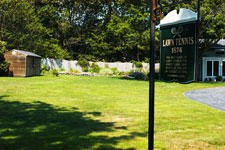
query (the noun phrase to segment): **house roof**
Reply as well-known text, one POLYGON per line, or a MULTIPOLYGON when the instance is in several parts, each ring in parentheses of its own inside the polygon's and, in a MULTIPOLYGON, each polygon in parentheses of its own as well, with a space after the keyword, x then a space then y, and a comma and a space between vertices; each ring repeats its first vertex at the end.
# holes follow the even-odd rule
POLYGON ((224 49, 217 49, 213 51, 210 51, 204 52, 203 57, 225 57, 225 53, 224 49))
POLYGON ((217 48, 220 48, 225 49, 225 39, 222 39, 217 42, 212 44, 211 48, 215 48, 213 49, 217 48))
POLYGON ((10 51, 14 51, 20 53, 21 53, 27 56, 37 57, 41 58, 42 57, 38 55, 31 52, 20 50, 14 49, 10 51))

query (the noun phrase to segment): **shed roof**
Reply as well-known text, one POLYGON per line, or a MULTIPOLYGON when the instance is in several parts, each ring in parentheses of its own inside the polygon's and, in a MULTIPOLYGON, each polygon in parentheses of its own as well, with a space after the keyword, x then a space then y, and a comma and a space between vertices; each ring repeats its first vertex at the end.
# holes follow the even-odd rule
MULTIPOLYGON (((31 52, 20 50, 14 49, 10 51, 15 51, 19 53, 21 53, 27 56, 37 57, 41 58, 42 57, 38 55, 31 52)), ((6 53, 8 53, 7 51, 6 53)))

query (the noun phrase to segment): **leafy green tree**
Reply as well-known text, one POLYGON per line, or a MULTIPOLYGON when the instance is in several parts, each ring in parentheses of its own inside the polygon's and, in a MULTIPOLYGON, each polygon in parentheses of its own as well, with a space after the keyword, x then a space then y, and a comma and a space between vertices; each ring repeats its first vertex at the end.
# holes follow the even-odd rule
MULTIPOLYGON (((200 13, 200 39, 204 39, 201 41, 200 50, 200 55, 206 50, 208 50, 213 42, 217 41, 225 37, 225 1, 223 0, 211 1, 213 0, 203 0, 199 2, 201 2, 200 13)), ((193 0, 188 3, 179 5, 180 6, 176 8, 183 7, 184 7, 192 10, 196 12, 197 12, 197 0, 193 0)))
POLYGON ((8 75, 7 74, 9 70, 9 67, 10 63, 9 62, 5 62, 4 55, 5 52, 7 52, 6 48, 5 45, 6 47, 6 42, 0 41, 0 76, 4 75, 8 75))
POLYGON ((2 0, 0 3, 0 10, 1 31, 1 39, 7 42, 7 49, 13 49, 13 48, 26 50, 31 51, 40 55, 44 57, 59 58, 63 58, 68 55, 66 51, 61 48, 58 44, 58 40, 55 38, 53 36, 52 30, 49 29, 42 25, 42 23, 32 4, 25 0, 2 0))

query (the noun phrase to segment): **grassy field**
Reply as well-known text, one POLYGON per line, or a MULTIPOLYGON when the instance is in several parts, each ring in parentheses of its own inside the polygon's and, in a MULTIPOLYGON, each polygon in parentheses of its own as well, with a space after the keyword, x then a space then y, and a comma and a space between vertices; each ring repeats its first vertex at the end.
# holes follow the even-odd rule
MULTIPOLYGON (((144 81, 140 81, 126 80, 114 77, 89 77, 65 76, 55 77, 48 75, 47 76, 24 78, 16 78, 0 77, 0 150, 147 150, 148 124, 148 82, 144 81)), ((212 87, 224 86, 224 83, 200 83, 184 84, 156 82, 155 119, 155 149, 162 150, 225 150, 225 112, 220 111, 200 103, 188 99, 184 97, 183 93, 192 89, 196 89, 212 87)))

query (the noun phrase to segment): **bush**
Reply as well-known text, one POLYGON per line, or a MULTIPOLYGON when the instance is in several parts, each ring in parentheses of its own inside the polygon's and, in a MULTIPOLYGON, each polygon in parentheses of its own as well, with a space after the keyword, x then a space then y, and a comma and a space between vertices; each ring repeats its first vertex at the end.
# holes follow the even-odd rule
POLYGON ((5 45, 6 47, 6 42, 0 41, 0 75, 5 76, 7 76, 9 74, 9 70, 10 62, 5 62, 4 53, 7 51, 5 45))
POLYGON ((0 65, 0 77, 2 75, 3 76, 7 76, 9 74, 9 70, 10 62, 2 62, 0 65))
POLYGON ((70 72, 73 73, 79 73, 81 72, 75 69, 70 68, 70 72))
POLYGON ((142 68, 143 67, 142 62, 134 61, 132 61, 133 65, 137 68, 142 68))
POLYGON ((83 59, 78 60, 77 64, 81 66, 82 68, 90 66, 89 65, 89 61, 86 61, 88 60, 81 58, 83 59))
POLYGON ((112 73, 117 75, 118 74, 117 67, 113 68, 110 69, 114 72, 112 73))
POLYGON ((217 76, 216 79, 216 81, 222 81, 223 77, 222 79, 222 76, 217 76))
POLYGON ((42 65, 44 66, 41 66, 41 73, 43 74, 48 71, 49 71, 49 70, 46 65, 42 65))
POLYGON ((129 75, 129 76, 133 77, 137 80, 145 80, 146 78, 146 76, 141 72, 134 72, 129 75))
POLYGON ((99 73, 101 68, 96 64, 94 63, 92 63, 91 68, 91 72, 99 73))
POLYGON ((101 69, 99 73, 102 75, 113 75, 113 71, 111 69, 107 68, 102 68, 104 69, 101 69))
POLYGON ((88 72, 89 62, 89 61, 83 58, 79 60, 78 60, 77 64, 81 66, 82 68, 83 73, 84 72, 88 72))
POLYGON ((65 71, 65 68, 62 67, 61 69, 60 67, 60 71, 65 71))
POLYGON ((84 72, 88 72, 89 70, 89 68, 87 67, 83 67, 82 70, 84 72))
POLYGON ((53 68, 52 73, 53 75, 57 77, 58 75, 59 77, 59 73, 58 70, 54 69, 53 68))

